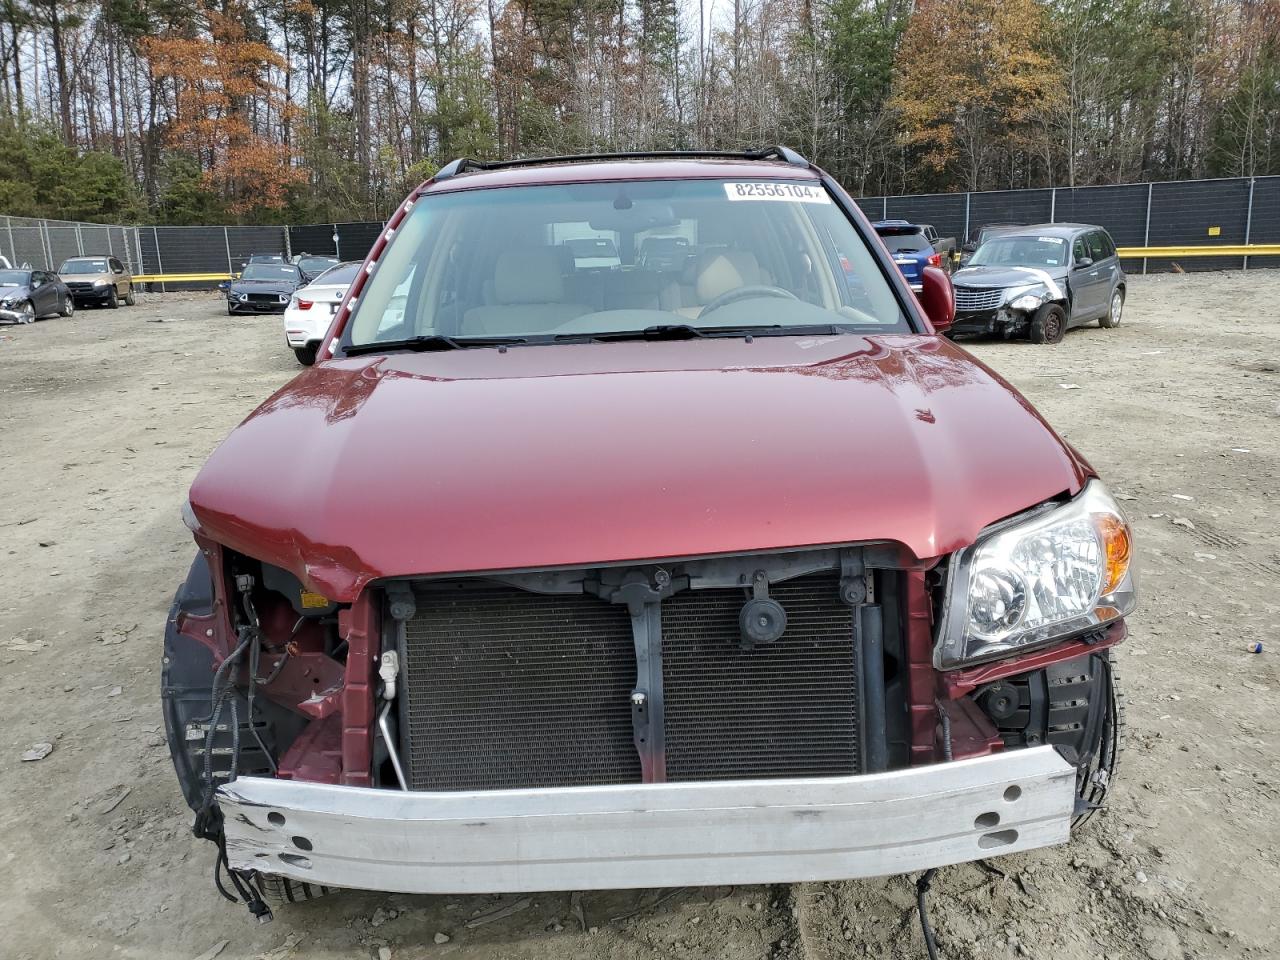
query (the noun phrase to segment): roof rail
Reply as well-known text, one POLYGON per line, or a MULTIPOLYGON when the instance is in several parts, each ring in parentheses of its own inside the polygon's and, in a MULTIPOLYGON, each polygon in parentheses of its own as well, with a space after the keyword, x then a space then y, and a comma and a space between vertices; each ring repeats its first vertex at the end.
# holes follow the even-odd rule
POLYGON ((659 151, 617 152, 525 158, 502 161, 482 161, 464 157, 456 159, 440 169, 432 179, 440 181, 465 172, 504 169, 548 164, 618 160, 681 159, 721 159, 755 161, 779 160, 794 166, 808 168, 811 164, 803 157, 786 146, 776 145, 753 150, 743 151, 681 150, 659 151))

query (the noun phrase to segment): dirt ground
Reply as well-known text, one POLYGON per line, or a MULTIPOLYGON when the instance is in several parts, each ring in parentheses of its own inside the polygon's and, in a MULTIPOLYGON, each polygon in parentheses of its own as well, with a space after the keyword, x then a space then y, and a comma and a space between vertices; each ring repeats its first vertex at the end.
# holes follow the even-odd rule
MULTIPOLYGON (((190 482, 210 450, 253 406, 300 369, 284 346, 279 318, 230 318, 212 295, 155 295, 131 309, 94 310, 0 333, 0 958, 202 958, 373 957, 413 958, 759 958, 924 957, 909 878, 788 886, 490 897, 419 897, 349 894, 281 911, 272 925, 253 926, 243 908, 218 899, 211 882, 213 847, 193 838, 163 740, 158 698, 160 638, 168 605, 194 549, 178 514, 190 482), (55 745, 38 763, 19 760, 38 741, 55 745)), ((1280 733, 1280 595, 1280 270, 1133 279, 1126 320, 1118 330, 1074 330, 1059 347, 983 341, 970 348, 1011 380, 1094 464, 1126 502, 1139 536, 1142 604, 1117 657, 1127 696, 1130 736, 1113 805, 1065 847, 995 860, 1002 877, 970 865, 941 871, 930 902, 943 958, 1154 958, 1280 957, 1280 733)))

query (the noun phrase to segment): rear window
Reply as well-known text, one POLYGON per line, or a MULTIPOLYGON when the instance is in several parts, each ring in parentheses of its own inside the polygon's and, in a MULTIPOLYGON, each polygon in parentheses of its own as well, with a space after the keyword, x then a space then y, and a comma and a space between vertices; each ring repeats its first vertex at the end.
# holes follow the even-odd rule
POLYGON ((932 253, 932 247, 921 233, 881 233, 883 241, 891 253, 908 252, 927 252, 932 253))
POLYGON ((351 285, 363 264, 358 261, 341 264, 334 266, 322 273, 312 281, 312 285, 351 285))
POLYGON ((818 181, 745 181, 699 179, 518 186, 427 195, 417 202, 378 263, 346 331, 347 343, 361 345, 419 336, 548 338, 632 331, 675 323, 705 328, 752 326, 765 334, 793 327, 837 327, 854 331, 905 331, 911 329, 887 278, 844 211, 818 181))

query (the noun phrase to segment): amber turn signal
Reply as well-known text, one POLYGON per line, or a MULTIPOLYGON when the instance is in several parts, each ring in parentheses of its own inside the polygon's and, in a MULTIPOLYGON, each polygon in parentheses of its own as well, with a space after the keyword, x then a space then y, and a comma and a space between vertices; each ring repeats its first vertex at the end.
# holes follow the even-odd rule
POLYGON ((1120 586, 1129 569, 1131 557, 1131 533, 1127 524, 1119 517, 1112 515, 1102 515, 1096 517, 1104 546, 1106 559, 1103 583, 1102 596, 1110 595, 1120 586))

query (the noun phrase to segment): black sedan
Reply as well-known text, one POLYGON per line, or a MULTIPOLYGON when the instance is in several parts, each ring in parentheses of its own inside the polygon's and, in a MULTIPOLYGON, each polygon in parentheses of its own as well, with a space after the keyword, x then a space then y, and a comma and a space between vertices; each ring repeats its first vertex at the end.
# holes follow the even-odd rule
POLYGON ((304 283, 301 274, 296 266, 285 263, 254 263, 250 262, 238 278, 230 282, 227 291, 227 310, 229 315, 244 313, 283 313, 293 294, 304 283))
POLYGON ((0 323, 31 323, 40 318, 53 315, 72 316, 75 310, 74 301, 67 286, 54 274, 46 271, 26 269, 0 269, 0 323))

